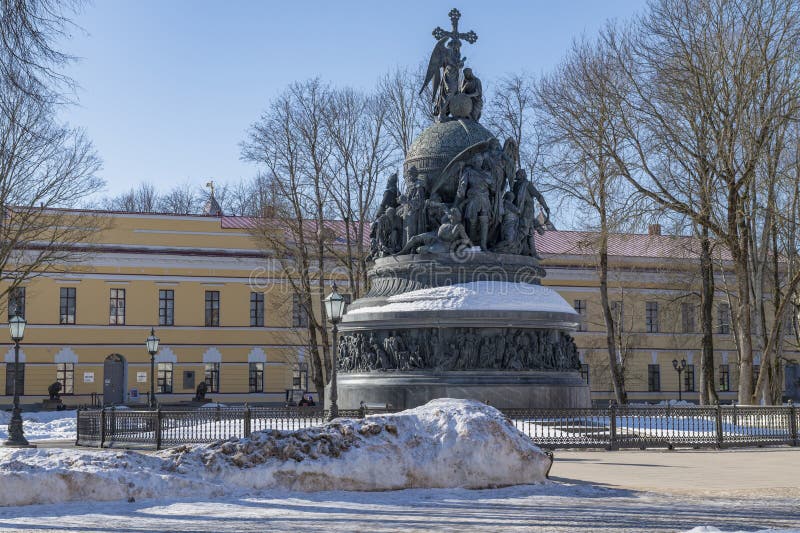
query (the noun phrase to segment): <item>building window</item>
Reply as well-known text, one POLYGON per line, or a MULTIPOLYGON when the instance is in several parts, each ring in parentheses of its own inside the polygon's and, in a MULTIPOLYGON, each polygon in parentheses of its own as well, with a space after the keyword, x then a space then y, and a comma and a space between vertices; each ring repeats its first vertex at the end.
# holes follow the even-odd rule
POLYGON ((25 319, 25 287, 15 287, 8 292, 8 315, 9 321, 13 316, 18 316, 25 319))
POLYGON ((590 383, 590 377, 589 373, 590 369, 589 364, 581 364, 581 368, 580 371, 581 377, 588 386, 590 383))
POLYGON ((692 363, 686 366, 684 373, 684 392, 695 392, 695 367, 692 363))
POLYGON ((578 313, 579 317, 577 331, 587 331, 586 324, 586 300, 574 300, 574 310, 578 313))
POLYGON ((168 289, 170 290, 159 290, 159 325, 164 326, 174 326, 174 290, 168 289))
POLYGON ((57 363, 57 380, 61 385, 61 394, 74 394, 74 363, 57 363))
POLYGON ((719 303, 717 307, 717 334, 730 334, 730 307, 728 303, 719 303))
POLYGON ((159 362, 157 365, 157 388, 159 393, 172 393, 173 389, 173 362, 159 362))
POLYGON ((693 333, 696 331, 695 320, 695 310, 696 308, 694 304, 688 302, 681 303, 682 333, 693 333))
POLYGON ((301 363, 296 363, 293 368, 293 378, 292 385, 294 389, 308 390, 308 364, 304 362, 301 363))
POLYGON ((205 382, 207 386, 209 392, 219 392, 220 363, 205 363, 205 382))
POLYGON ((645 317, 646 327, 646 332, 651 333, 658 333, 659 331, 658 302, 646 301, 645 317))
POLYGON ((293 297, 292 318, 292 327, 298 328, 301 327, 308 327, 309 323, 309 319, 307 311, 305 307, 300 304, 300 300, 298 295, 294 293, 293 297))
POLYGON ((6 388, 5 395, 14 395, 14 388, 15 376, 16 380, 17 393, 20 395, 25 395, 24 388, 25 363, 21 362, 16 364, 14 363, 6 363, 6 388))
POLYGON ((624 331, 624 316, 623 301, 612 301, 611 304, 611 309, 612 320, 615 327, 620 333, 624 331))
POLYGON ((255 362, 253 363, 249 363, 249 392, 254 393, 263 392, 264 384, 264 362, 255 362))
POLYGON ((125 325, 125 289, 112 289, 110 291, 110 315, 109 324, 114 325, 125 325))
POLYGON ((723 392, 730 391, 730 381, 729 364, 721 364, 719 367, 719 390, 723 392))
POLYGON ((648 367, 648 392, 658 392, 661 390, 660 383, 660 365, 656 364, 649 364, 648 367))
POLYGON ((250 292, 250 327, 264 327, 264 294, 259 292, 250 292))
POLYGON ((60 324, 76 324, 76 288, 72 287, 62 287, 60 290, 60 324))
POLYGON ((205 327, 215 327, 220 325, 220 295, 219 291, 205 291, 205 327))

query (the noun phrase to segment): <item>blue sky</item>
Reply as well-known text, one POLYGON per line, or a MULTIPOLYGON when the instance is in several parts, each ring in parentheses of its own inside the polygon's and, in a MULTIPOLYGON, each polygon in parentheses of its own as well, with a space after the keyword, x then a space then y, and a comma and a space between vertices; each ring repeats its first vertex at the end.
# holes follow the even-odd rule
POLYGON ((486 87, 503 74, 518 71, 539 73, 555 66, 573 39, 582 33, 593 34, 608 18, 625 19, 644 8, 644 0, 599 0, 502 2, 465 0, 429 1, 273 1, 144 0, 94 0, 74 20, 81 28, 62 47, 81 59, 67 71, 79 83, 78 104, 61 112, 71 125, 85 128, 105 163, 101 175, 106 181, 108 194, 117 194, 144 180, 163 190, 188 181, 202 186, 209 177, 221 182, 253 176, 255 168, 239 160, 239 143, 271 99, 292 82, 318 76, 336 85, 369 89, 381 74, 396 66, 414 66, 427 58, 434 42, 431 32, 435 26, 449 27, 448 11, 455 5, 462 13, 461 30, 475 30, 480 37, 476 45, 465 45, 464 54, 486 87))

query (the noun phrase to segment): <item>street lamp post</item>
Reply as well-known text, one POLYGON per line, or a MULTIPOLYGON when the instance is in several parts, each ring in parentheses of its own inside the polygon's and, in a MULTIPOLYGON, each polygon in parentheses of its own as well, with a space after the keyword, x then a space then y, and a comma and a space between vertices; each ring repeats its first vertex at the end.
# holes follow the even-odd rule
POLYGON ((19 345, 24 336, 26 322, 24 318, 16 315, 9 320, 9 328, 12 340, 14 341, 14 368, 13 391, 13 405, 12 416, 8 428, 8 439, 4 442, 4 446, 17 447, 27 447, 31 446, 24 436, 20 405, 19 404, 19 391, 17 385, 19 377, 19 345))
POLYGON ((344 313, 345 305, 344 297, 338 293, 337 287, 334 281, 331 293, 325 298, 324 303, 326 315, 332 324, 333 339, 332 358, 332 362, 331 366, 332 370, 330 392, 330 408, 328 420, 332 420, 338 417, 338 411, 337 366, 338 344, 337 333, 338 335, 338 325, 344 313))
POLYGON ((154 330, 151 326, 151 331, 146 340, 146 346, 151 358, 150 361, 150 392, 148 405, 150 409, 154 409, 156 407, 155 388, 155 355, 157 354, 159 346, 159 338, 155 336, 154 330))
POLYGON ((678 376, 678 390, 679 396, 678 401, 682 400, 681 374, 685 370, 687 363, 685 359, 682 359, 679 364, 676 358, 672 360, 673 367, 676 371, 678 376))

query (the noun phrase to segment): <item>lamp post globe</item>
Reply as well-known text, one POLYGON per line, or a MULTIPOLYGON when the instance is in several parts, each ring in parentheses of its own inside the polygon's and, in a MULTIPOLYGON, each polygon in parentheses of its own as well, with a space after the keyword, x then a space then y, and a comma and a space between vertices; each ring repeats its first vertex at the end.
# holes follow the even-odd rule
POLYGON ((24 337, 24 333, 26 325, 26 320, 18 315, 14 315, 9 321, 9 325, 10 335, 12 339, 15 343, 19 343, 24 337))
POLYGON ((9 423, 8 430, 8 439, 3 443, 5 446, 20 447, 32 447, 24 437, 23 425, 21 415, 21 409, 19 403, 19 391, 17 386, 19 373, 19 343, 23 339, 26 325, 26 321, 22 316, 15 315, 9 321, 9 329, 11 338, 14 343, 14 368, 13 391, 13 402, 12 417, 9 423))
POLYGON ((155 335, 154 330, 151 326, 151 331, 146 340, 146 347, 150 355, 150 391, 148 405, 151 409, 155 408, 156 403, 155 398, 155 377, 154 373, 155 369, 155 355, 157 354, 160 340, 155 335))
POLYGON ((338 291, 334 281, 331 292, 324 300, 324 304, 326 315, 332 324, 333 339, 331 369, 332 367, 330 393, 330 408, 328 420, 332 420, 338 417, 338 409, 337 366, 338 344, 337 333, 338 335, 338 325, 344 313, 346 305, 344 297, 338 291))

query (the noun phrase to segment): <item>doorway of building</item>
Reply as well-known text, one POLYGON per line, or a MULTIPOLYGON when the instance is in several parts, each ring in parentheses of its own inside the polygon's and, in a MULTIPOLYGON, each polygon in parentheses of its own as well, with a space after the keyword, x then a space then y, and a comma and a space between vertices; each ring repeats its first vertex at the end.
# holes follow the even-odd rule
POLYGON ((126 374, 126 361, 124 357, 119 354, 111 354, 105 359, 104 364, 103 396, 104 404, 123 404, 125 401, 126 384, 125 380, 126 374))

